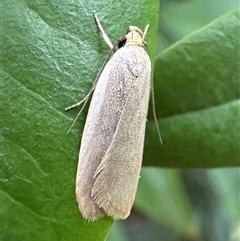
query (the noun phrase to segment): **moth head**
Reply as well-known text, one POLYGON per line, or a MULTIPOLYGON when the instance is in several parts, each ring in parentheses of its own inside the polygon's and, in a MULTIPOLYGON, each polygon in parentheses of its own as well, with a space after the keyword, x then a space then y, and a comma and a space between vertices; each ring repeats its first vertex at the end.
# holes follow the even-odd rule
POLYGON ((146 45, 146 42, 144 40, 145 37, 149 26, 148 24, 145 28, 144 32, 141 31, 138 27, 134 26, 129 26, 128 30, 127 31, 125 36, 119 40, 118 47, 120 48, 126 45, 137 45, 142 47, 146 45))

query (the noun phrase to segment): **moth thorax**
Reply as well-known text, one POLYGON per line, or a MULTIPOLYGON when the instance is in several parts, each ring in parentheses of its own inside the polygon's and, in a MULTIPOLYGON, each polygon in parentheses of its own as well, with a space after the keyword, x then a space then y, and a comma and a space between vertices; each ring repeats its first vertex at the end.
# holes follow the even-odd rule
POLYGON ((141 35, 143 34, 141 30, 137 27, 133 26, 130 26, 128 29, 128 30, 125 36, 126 38, 126 44, 124 45, 134 45, 145 46, 144 41, 141 35))

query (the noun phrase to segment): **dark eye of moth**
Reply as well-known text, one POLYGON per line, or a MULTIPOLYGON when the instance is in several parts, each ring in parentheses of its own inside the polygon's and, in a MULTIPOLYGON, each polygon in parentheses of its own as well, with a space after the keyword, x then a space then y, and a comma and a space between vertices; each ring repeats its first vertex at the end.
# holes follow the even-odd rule
POLYGON ((118 48, 119 48, 123 47, 126 43, 126 38, 124 38, 120 40, 118 44, 118 48))

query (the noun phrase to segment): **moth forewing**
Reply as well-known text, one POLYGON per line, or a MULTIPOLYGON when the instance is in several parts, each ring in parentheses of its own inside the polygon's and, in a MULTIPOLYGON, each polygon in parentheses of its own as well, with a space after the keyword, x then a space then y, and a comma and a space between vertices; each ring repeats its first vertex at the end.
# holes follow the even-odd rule
MULTIPOLYGON (((145 67, 146 71, 142 72, 137 76, 135 74, 140 70, 133 68, 134 62, 140 64, 138 61, 144 58, 136 59, 136 60, 126 61, 126 65, 122 66, 127 74, 129 78, 124 80, 129 83, 124 89, 127 95, 126 100, 123 104, 120 117, 110 145, 99 166, 95 174, 95 181, 91 193, 93 200, 109 215, 116 219, 125 219, 130 213, 137 189, 142 160, 144 139, 145 133, 146 118, 148 107, 150 80, 150 65, 147 61, 142 63, 145 67)), ((139 47, 133 46, 129 46, 127 51, 133 55, 137 50, 139 57, 144 57, 145 53, 139 53, 139 47)), ((126 54, 125 51, 119 51, 120 55, 126 54)), ((123 83, 120 79, 119 84, 123 83)))

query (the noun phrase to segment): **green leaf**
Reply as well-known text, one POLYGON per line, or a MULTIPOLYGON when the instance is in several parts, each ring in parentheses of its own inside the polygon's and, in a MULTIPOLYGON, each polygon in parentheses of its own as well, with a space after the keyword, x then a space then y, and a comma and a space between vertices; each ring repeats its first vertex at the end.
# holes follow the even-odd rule
POLYGON ((96 10, 103 26, 113 42, 124 35, 129 25, 135 25, 143 29, 149 22, 150 28, 147 37, 148 45, 152 57, 155 49, 158 17, 157 13, 159 1, 155 0, 150 2, 145 0, 139 1, 137 5, 133 0, 125 2, 115 1, 85 1, 75 2, 67 0, 62 2, 4 0, 1 15, 2 22, 1 41, 2 46, 1 67, 1 158, 1 240, 83 240, 105 240, 113 221, 110 217, 106 217, 94 223, 89 223, 83 220, 78 210, 74 193, 79 144, 85 117, 81 116, 70 133, 66 134, 78 111, 64 112, 64 108, 83 98, 88 92, 109 49, 104 42, 93 18, 93 10, 96 10))
POLYGON ((150 165, 172 167, 208 167, 239 166, 240 155, 239 151, 240 141, 240 127, 239 123, 240 115, 240 104, 239 100, 240 94, 239 84, 240 78, 239 68, 240 64, 239 53, 239 36, 240 10, 237 9, 212 23, 201 30, 193 34, 172 46, 162 53, 156 58, 154 76, 156 105, 163 142, 163 146, 159 146, 155 125, 150 116, 147 128, 144 157, 144 165, 150 165))

